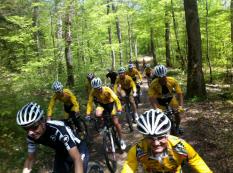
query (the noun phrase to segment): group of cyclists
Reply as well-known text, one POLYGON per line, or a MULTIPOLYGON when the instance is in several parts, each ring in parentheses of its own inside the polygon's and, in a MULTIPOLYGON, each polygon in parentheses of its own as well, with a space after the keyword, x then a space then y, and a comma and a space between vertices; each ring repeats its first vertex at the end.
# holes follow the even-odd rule
MULTIPOLYGON (((142 74, 134 66, 134 64, 130 63, 127 71, 125 67, 120 67, 116 73, 109 68, 106 77, 111 79, 111 86, 103 86, 102 80, 91 72, 87 76, 86 88, 88 95, 88 99, 85 118, 88 122, 93 115, 101 121, 103 114, 107 114, 111 115, 113 123, 120 139, 121 150, 126 150, 126 143, 123 138, 121 124, 118 117, 123 112, 122 105, 125 100, 125 96, 129 97, 129 101, 133 112, 133 121, 137 128, 144 138, 131 147, 126 160, 123 166, 122 173, 132 173, 136 172, 140 162, 143 167, 145 172, 152 173, 174 173, 182 172, 182 163, 187 162, 196 172, 203 173, 208 173, 212 172, 194 149, 186 142, 180 138, 170 134, 171 126, 171 122, 164 112, 164 105, 167 98, 173 98, 169 101, 169 105, 178 112, 175 116, 177 132, 180 132, 180 113, 184 112, 183 105, 183 96, 181 88, 177 81, 172 77, 167 77, 167 68, 163 65, 158 65, 153 69, 146 63, 143 74, 147 77, 149 86, 148 95, 151 108, 139 115, 135 101, 136 96, 139 94, 140 86, 142 83, 142 74), (94 105, 96 111, 92 114, 94 105)), ((52 115, 56 99, 64 103, 64 110, 67 117, 71 118, 75 122, 80 114, 79 103, 75 95, 68 89, 64 88, 60 81, 55 81, 52 86, 54 93, 50 100, 46 117, 44 111, 38 103, 31 102, 22 107, 18 112, 16 118, 17 124, 23 127, 27 131, 28 156, 24 163, 23 173, 30 173, 33 165, 35 161, 36 149, 37 144, 42 144, 50 147, 55 150, 54 166, 53 171, 56 173, 67 173, 72 170, 76 173, 86 173, 89 159, 89 155, 88 148, 84 141, 62 121, 52 120, 52 115)))

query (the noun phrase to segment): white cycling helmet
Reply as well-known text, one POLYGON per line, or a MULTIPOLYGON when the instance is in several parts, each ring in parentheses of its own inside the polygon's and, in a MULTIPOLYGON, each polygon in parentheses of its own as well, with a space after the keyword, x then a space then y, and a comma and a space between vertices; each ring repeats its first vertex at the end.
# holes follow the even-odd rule
POLYGON ((134 63, 133 65, 132 63, 128 65, 128 68, 131 69, 134 67, 134 63))
POLYGON ((159 136, 169 134, 171 127, 171 123, 168 117, 162 112, 158 109, 151 109, 145 112, 141 115, 140 116, 137 122, 137 127, 140 133, 144 134, 142 135, 155 136, 159 136))
POLYGON ((100 78, 98 77, 93 79, 92 78, 91 85, 93 88, 100 88, 102 86, 102 82, 100 78))
POLYGON ((155 75, 158 77, 166 77, 167 73, 167 68, 163 65, 157 65, 156 67, 155 65, 154 72, 155 70, 155 75))
POLYGON ((18 111, 16 119, 17 124, 21 126, 26 127, 30 126, 36 123, 42 119, 43 117, 44 119, 44 112, 41 108, 41 106, 36 103, 31 102, 31 103, 26 104, 22 109, 18 111))
POLYGON ((63 90, 63 84, 62 86, 61 82, 57 81, 55 81, 52 86, 52 88, 55 92, 59 92, 63 90))
POLYGON ((120 67, 118 70, 118 74, 120 74, 126 72, 126 69, 124 67, 120 67))

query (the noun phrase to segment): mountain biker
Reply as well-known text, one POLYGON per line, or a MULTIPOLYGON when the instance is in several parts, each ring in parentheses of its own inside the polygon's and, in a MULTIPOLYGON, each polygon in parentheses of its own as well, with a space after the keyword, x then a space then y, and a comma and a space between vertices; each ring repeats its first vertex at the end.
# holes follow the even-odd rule
POLYGON ((153 74, 153 70, 150 66, 150 64, 146 64, 145 67, 144 72, 143 70, 143 74, 146 76, 148 83, 148 87, 150 85, 153 74))
POLYGON ((89 94, 92 88, 91 85, 91 80, 96 76, 92 73, 88 73, 87 75, 87 79, 85 85, 86 89, 86 93, 88 97, 89 95, 89 94))
POLYGON ((114 92, 118 94, 117 95, 124 99, 126 97, 124 96, 129 96, 129 100, 132 108, 132 110, 134 114, 133 119, 134 117, 134 123, 136 123, 135 119, 136 120, 138 116, 137 110, 134 98, 135 97, 137 96, 136 90, 136 86, 135 83, 130 76, 126 75, 126 69, 124 67, 120 67, 118 71, 119 76, 117 78, 114 85, 114 92))
POLYGON ((128 71, 125 73, 132 78, 136 85, 138 96, 138 100, 140 103, 139 95, 140 97, 140 86, 142 83, 142 77, 141 72, 137 70, 134 66, 134 64, 130 63, 128 66, 128 71))
POLYGON ((162 112, 158 109, 150 109, 142 114, 139 118, 137 125, 138 131, 143 134, 144 138, 131 147, 128 153, 127 159, 124 164, 121 173, 135 173, 140 163, 143 167, 144 171, 150 173, 182 173, 182 164, 186 162, 198 173, 212 173, 204 161, 192 147, 192 146, 182 139, 168 134, 170 133, 171 123, 168 117, 162 112))
POLYGON ((72 119, 75 119, 76 116, 78 116, 80 110, 79 109, 79 104, 77 100, 75 95, 68 89, 64 89, 62 83, 58 81, 55 81, 52 86, 52 88, 54 91, 55 92, 53 96, 51 97, 48 108, 47 117, 48 120, 51 120, 52 115, 53 111, 56 101, 57 100, 58 100, 64 103, 64 109, 66 114, 66 118, 70 117, 70 115, 72 119))
POLYGON ((106 73, 106 78, 110 78, 111 82, 111 89, 113 87, 116 80, 118 74, 114 71, 111 69, 107 69, 108 71, 107 75, 106 73))
POLYGON ((90 119, 90 115, 92 111, 94 98, 96 98, 98 105, 96 109, 96 114, 95 114, 97 118, 101 118, 103 114, 108 113, 111 115, 112 115, 112 119, 115 126, 117 130, 117 132, 120 138, 121 148, 123 151, 126 147, 126 145, 124 140, 122 139, 121 126, 118 119, 117 114, 121 113, 122 109, 122 107, 120 101, 114 92, 108 87, 102 86, 102 82, 100 78, 94 78, 91 83, 93 89, 91 91, 89 95, 88 103, 87 104, 86 119, 88 120, 90 119))
POLYGON ((24 163, 23 173, 30 173, 35 162, 35 158, 36 154, 37 144, 42 144, 51 148, 55 150, 54 168, 54 173, 69 173, 73 167, 76 173, 85 173, 86 171, 89 158, 89 153, 86 144, 83 142, 76 136, 74 134, 69 127, 64 125, 64 122, 60 121, 46 121, 44 116, 44 112, 41 107, 41 106, 36 103, 31 102, 27 104, 20 109, 17 114, 16 121, 18 125, 25 129, 27 136, 28 150, 28 154, 27 158, 24 163))
POLYGON ((179 128, 180 122, 180 113, 184 112, 183 105, 183 94, 180 86, 176 80, 172 77, 168 77, 167 74, 167 68, 163 65, 157 65, 154 70, 154 72, 157 77, 157 78, 153 80, 148 90, 149 102, 150 100, 151 105, 154 109, 158 108, 163 109, 166 104, 166 102, 169 97, 172 98, 169 104, 173 109, 178 110, 178 113, 175 114, 176 127, 177 132, 179 132, 182 130, 179 128), (176 98, 176 97, 173 92, 175 92, 178 98, 178 102, 176 98))

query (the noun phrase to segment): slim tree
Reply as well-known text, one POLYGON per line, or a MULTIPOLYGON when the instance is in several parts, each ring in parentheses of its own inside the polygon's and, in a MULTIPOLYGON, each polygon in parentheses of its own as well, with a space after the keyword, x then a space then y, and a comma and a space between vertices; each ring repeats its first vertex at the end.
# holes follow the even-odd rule
POLYGON ((185 17, 186 21, 186 25, 188 40, 188 66, 187 73, 188 71, 187 78, 187 96, 188 98, 192 98, 196 96, 199 97, 206 97, 206 93, 205 82, 203 73, 202 68, 202 58, 201 41, 201 37, 199 19, 197 5, 197 0, 184 0, 185 17))
POLYGON ((171 62, 170 53, 170 19, 168 9, 167 3, 166 2, 165 9, 165 40, 166 56, 166 64, 169 68, 170 67, 172 66, 171 62))
POLYGON ((33 24, 32 22, 33 27, 37 28, 36 29, 34 33, 33 34, 35 43, 37 56, 39 56, 39 55, 41 51, 40 38, 39 23, 39 5, 38 7, 39 0, 33 0, 33 13, 32 18, 33 24))
POLYGON ((69 86, 73 86, 74 84, 74 74, 73 70, 72 55, 71 45, 72 41, 72 37, 71 28, 72 21, 71 19, 72 13, 71 6, 72 8, 72 3, 71 1, 67 7, 66 11, 65 24, 65 54, 67 70, 67 85, 69 86))

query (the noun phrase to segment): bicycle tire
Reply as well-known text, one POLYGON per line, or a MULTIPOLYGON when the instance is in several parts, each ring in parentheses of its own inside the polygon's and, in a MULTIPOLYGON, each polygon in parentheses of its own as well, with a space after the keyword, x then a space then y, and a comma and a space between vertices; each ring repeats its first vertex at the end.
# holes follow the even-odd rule
POLYGON ((120 140, 120 138, 117 132, 116 131, 115 127, 110 128, 112 129, 112 133, 113 139, 115 143, 120 151, 121 152, 122 152, 120 140))
POLYGON ((113 144, 109 133, 106 132, 103 137, 103 148, 105 160, 106 164, 108 168, 111 173, 115 173, 117 168, 117 164, 116 155, 114 151, 113 153, 112 145, 114 148, 114 142, 113 144))
POLYGON ((129 126, 130 133, 131 132, 133 132, 134 128, 133 130, 132 119, 130 111, 130 107, 129 103, 128 103, 125 108, 126 108, 125 115, 126 113, 126 120, 129 126))
POLYGON ((77 119, 77 124, 75 124, 75 125, 77 129, 76 131, 80 138, 88 144, 89 140, 89 133, 87 125, 85 119, 83 117, 79 116, 77 119))
POLYGON ((102 166, 97 162, 90 161, 88 164, 88 166, 87 173, 104 173, 102 166))

